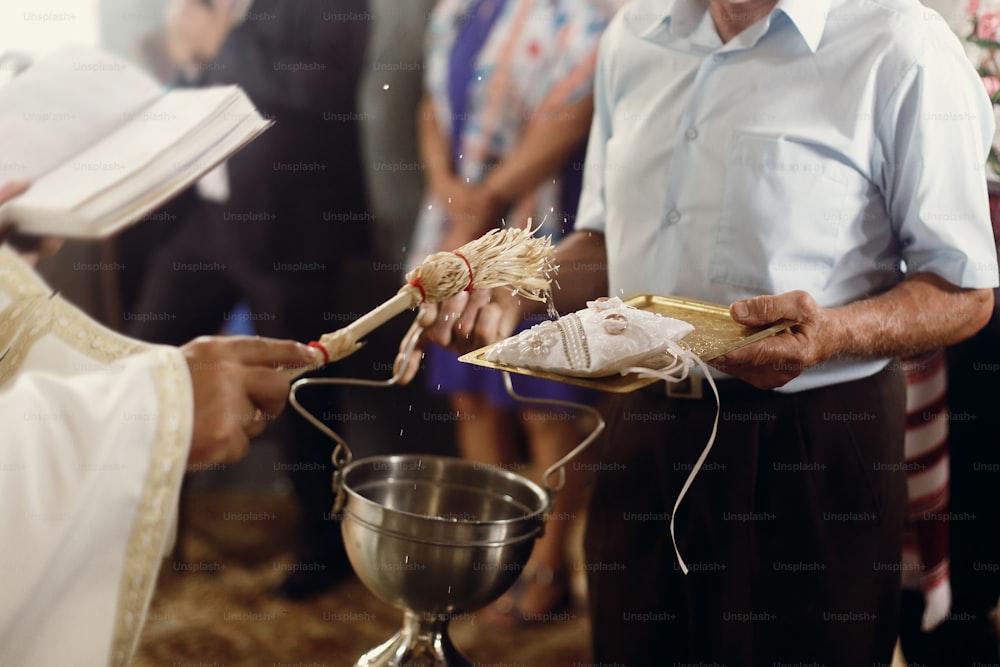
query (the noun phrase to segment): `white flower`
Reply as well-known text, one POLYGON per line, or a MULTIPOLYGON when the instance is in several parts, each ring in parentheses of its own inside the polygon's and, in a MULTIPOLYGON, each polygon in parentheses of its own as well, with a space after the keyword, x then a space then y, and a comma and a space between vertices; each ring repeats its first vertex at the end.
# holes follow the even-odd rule
POLYGON ((545 322, 524 332, 520 337, 518 348, 519 352, 523 355, 529 356, 537 356, 546 355, 556 342, 555 329, 555 325, 550 322, 545 322))

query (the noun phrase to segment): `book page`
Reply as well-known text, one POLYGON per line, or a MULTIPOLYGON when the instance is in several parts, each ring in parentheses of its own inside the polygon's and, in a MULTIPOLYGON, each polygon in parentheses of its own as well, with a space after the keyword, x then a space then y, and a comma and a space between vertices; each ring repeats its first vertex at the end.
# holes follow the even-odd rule
POLYGON ((33 181, 106 135, 143 109, 163 93, 163 86, 139 68, 113 55, 82 46, 68 46, 46 56, 0 88, 0 183, 15 179, 33 181))
POLYGON ((263 131, 271 123, 261 117, 245 94, 236 85, 212 88, 175 90, 167 93, 121 128, 42 177, 25 193, 9 204, 9 218, 22 232, 77 237, 104 236, 136 220, 193 182, 263 131))
POLYGON ((245 103, 253 115, 242 114, 234 126, 232 120, 225 121, 225 128, 219 119, 194 131, 198 138, 187 144, 178 144, 171 147, 156 161, 148 165, 120 188, 107 192, 107 196, 92 200, 76 211, 80 216, 75 227, 82 230, 79 235, 95 237, 105 236, 131 223, 155 209, 164 200, 193 184, 205 171, 214 167, 245 145, 270 126, 271 122, 260 117, 245 97, 233 104, 235 108, 245 103))
MULTIPOLYGON (((239 89, 232 86, 196 89, 176 89, 168 92, 124 123, 111 134, 66 161, 41 178, 15 202, 14 208, 29 207, 70 210, 78 208, 95 196, 119 198, 125 200, 134 195, 116 186, 155 161, 171 146, 184 144, 197 127, 209 123, 226 109, 239 89)), ((168 171, 178 171, 182 165, 166 165, 168 171)))

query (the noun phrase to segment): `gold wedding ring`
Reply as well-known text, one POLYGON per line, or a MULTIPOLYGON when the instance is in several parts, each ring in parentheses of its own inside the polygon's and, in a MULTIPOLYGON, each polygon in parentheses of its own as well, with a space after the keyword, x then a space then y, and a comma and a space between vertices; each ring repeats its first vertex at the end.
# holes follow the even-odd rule
POLYGON ((628 320, 626 316, 618 313, 610 313, 605 315, 601 324, 604 331, 610 335, 619 335, 625 332, 628 327, 628 320))

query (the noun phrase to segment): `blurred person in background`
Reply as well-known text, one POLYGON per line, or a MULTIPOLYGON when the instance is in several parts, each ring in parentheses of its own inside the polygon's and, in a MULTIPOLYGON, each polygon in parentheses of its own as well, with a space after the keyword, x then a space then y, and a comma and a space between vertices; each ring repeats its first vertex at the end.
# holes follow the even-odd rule
MULTIPOLYGON (((903 559, 903 576, 923 585, 923 594, 910 590, 903 590, 900 630, 901 649, 909 664, 931 667, 965 667, 1000 663, 1000 631, 997 614, 1000 591, 1000 544, 996 537, 1000 508, 994 495, 1000 484, 1000 411, 996 408, 1000 383, 1000 290, 994 290, 994 309, 989 323, 971 338, 945 349, 919 376, 925 386, 914 393, 920 400, 909 413, 907 438, 921 444, 938 446, 921 448, 920 456, 906 462, 912 490, 916 483, 925 503, 915 503, 911 492, 911 521, 917 524, 939 524, 930 534, 914 534, 921 539, 906 546, 922 555, 936 552, 938 557, 916 563, 903 559), (943 607, 939 591, 946 586, 949 596, 943 607), (935 501, 937 506, 928 506, 927 500, 935 501)), ((1000 254, 1000 186, 988 183, 994 240, 1000 254)))
MULTIPOLYGON (((941 628, 944 642, 939 642, 938 662, 928 659, 927 664, 971 665, 1000 663, 1000 542, 997 538, 1000 515, 996 492, 1000 485, 1000 411, 997 406, 1000 393, 1000 290, 994 290, 994 310, 989 323, 973 337, 948 349, 948 402, 950 414, 950 569, 953 600, 951 613, 941 628)), ((1000 255, 1000 189, 990 184, 992 223, 997 250, 1000 255)))
MULTIPOLYGON (((911 477, 944 478, 943 507, 923 511, 915 518, 924 523, 942 523, 946 534, 935 540, 921 539, 916 546, 920 551, 943 550, 944 569, 917 571, 925 593, 903 590, 900 636, 903 655, 910 664, 931 667, 962 667, 1000 663, 1000 630, 996 616, 1000 591, 1000 544, 995 535, 1000 522, 1000 508, 994 496, 1000 482, 1000 449, 996 445, 1000 431, 1000 418, 996 398, 1000 383, 1000 292, 994 291, 994 313, 989 323, 973 337, 948 348, 939 372, 947 377, 934 383, 939 400, 913 413, 907 427, 917 424, 924 433, 932 429, 945 437, 943 460, 927 456, 915 462, 922 467, 906 469, 911 477), (949 586, 950 598, 946 613, 933 623, 935 605, 940 606, 932 592, 945 584, 949 586), (943 466, 944 474, 928 474, 943 466)), ((971 61, 976 65, 984 55, 992 59, 990 48, 977 46, 967 38, 997 40, 996 19, 1000 17, 1000 4, 959 0, 922 0, 923 4, 940 13, 941 19, 931 12, 924 15, 929 20, 943 20, 964 44, 971 61)), ((1000 176, 986 169, 994 243, 1000 241, 1000 176)), ((979 70, 988 93, 992 94, 997 81, 984 69, 979 70)), ((904 560, 904 582, 914 574, 904 560)), ((994 134, 994 151, 1000 143, 994 134)), ((919 394, 927 402, 929 392, 919 394)))
POLYGON ((363 165, 374 234, 373 246, 377 256, 395 269, 392 279, 393 289, 397 289, 404 279, 404 265, 424 191, 424 177, 418 149, 417 108, 423 92, 424 54, 424 30, 435 0, 369 0, 370 10, 375 17, 359 93, 363 165))
MULTIPOLYGON (((343 263, 368 251, 370 238, 360 154, 356 96, 371 18, 365 0, 280 0, 231 1, 176 0, 168 10, 165 45, 187 85, 239 84, 274 126, 190 191, 168 239, 154 252, 134 307, 137 312, 170 312, 173 319, 135 323, 127 332, 144 340, 171 344, 236 324, 262 335, 307 341, 346 324, 345 296, 357 287, 344 281, 343 263), (242 302, 246 310, 233 310, 242 302)), ((293 600, 322 592, 349 570, 332 508, 330 452, 333 443, 297 415, 290 414, 287 422, 275 425, 291 470, 290 479, 302 509, 299 562, 311 564, 289 575, 276 592, 293 600)), ((303 392, 302 403, 314 414, 328 421, 342 419, 335 392, 303 392)))
MULTIPOLYGON (((425 93, 420 109, 419 137, 428 190, 415 233, 411 265, 440 250, 453 250, 502 224, 541 227, 539 234, 558 238, 572 230, 580 187, 582 158, 593 108, 592 84, 598 41, 615 3, 603 1, 439 0, 432 13, 427 34, 425 93)), ((434 347, 428 350, 426 380, 429 389, 448 395, 456 417, 456 435, 461 455, 475 461, 519 469, 521 442, 525 445, 534 479, 578 444, 585 432, 574 415, 560 410, 520 404, 506 394, 501 373, 459 363, 453 353, 434 347)), ((512 626, 543 619, 571 602, 568 538, 572 519, 584 507, 586 478, 580 469, 567 469, 567 484, 558 495, 552 516, 523 573, 513 588, 486 611, 489 623, 512 626)), ((588 403, 596 399, 593 393, 569 385, 516 377, 515 390, 528 397, 551 398, 588 403)))

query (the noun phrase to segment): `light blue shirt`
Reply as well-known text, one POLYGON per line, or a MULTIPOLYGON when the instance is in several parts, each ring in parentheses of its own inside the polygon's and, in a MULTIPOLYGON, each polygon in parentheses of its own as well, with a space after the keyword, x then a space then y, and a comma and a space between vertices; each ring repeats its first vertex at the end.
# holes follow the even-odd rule
MULTIPOLYGON (((723 45, 703 0, 637 0, 620 11, 603 36, 595 81, 595 109, 576 228, 602 231, 606 237, 610 291, 614 296, 643 292, 701 299, 724 304, 749 296, 806 289, 822 307, 836 306, 887 290, 903 279, 901 265, 911 272, 931 272, 960 287, 985 288, 997 285, 998 276, 985 181, 985 160, 994 132, 993 111, 983 86, 953 33, 939 16, 912 0, 780 0, 771 14, 723 45)), ((828 362, 808 371, 782 389, 795 391, 864 377, 878 371, 889 360, 828 362)))

